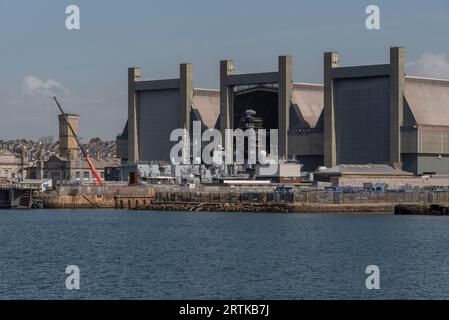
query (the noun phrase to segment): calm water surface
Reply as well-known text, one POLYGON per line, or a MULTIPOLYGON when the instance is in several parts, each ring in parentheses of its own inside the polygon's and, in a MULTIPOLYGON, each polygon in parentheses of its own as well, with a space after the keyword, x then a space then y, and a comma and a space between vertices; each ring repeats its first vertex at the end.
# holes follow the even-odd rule
POLYGON ((0 299, 24 298, 53 299, 248 299, 425 298, 449 298, 449 217, 412 217, 385 215, 319 215, 224 213, 137 212, 121 211, 9 211, 0 211, 0 299), (81 288, 78 292, 65 289, 65 267, 76 264, 81 270, 81 288), (379 266, 381 273, 381 291, 370 291, 365 288, 366 267, 373 264, 379 266))

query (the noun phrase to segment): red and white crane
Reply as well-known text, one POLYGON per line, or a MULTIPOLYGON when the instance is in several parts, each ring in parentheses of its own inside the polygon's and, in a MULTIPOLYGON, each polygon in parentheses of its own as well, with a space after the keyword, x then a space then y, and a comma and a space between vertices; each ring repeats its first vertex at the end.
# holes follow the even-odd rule
POLYGON ((88 154, 83 146, 80 142, 79 139, 70 123, 68 120, 66 113, 64 112, 61 106, 56 97, 57 96, 53 96, 53 98, 59 109, 64 119, 75 139, 83 155, 83 156, 88 164, 92 173, 95 177, 99 185, 102 186, 103 182, 100 175, 96 169, 95 168, 88 154))

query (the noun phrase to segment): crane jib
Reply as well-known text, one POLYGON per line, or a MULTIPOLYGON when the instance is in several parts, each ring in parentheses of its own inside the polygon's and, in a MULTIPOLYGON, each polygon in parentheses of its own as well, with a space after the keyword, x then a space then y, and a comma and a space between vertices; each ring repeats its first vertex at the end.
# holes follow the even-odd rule
POLYGON ((94 166, 85 149, 80 142, 78 137, 75 132, 72 126, 68 120, 66 113, 63 110, 56 96, 52 96, 59 109, 74 138, 76 141, 86 161, 87 162, 92 173, 95 177, 99 184, 99 185, 103 185, 103 182, 100 175, 94 166))

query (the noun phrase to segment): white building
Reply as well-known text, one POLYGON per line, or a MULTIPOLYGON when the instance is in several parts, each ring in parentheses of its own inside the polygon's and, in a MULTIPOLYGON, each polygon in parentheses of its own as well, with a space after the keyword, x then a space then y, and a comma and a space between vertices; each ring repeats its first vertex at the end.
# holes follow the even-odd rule
POLYGON ((9 179, 14 179, 19 177, 19 171, 21 163, 21 160, 14 155, 13 153, 8 150, 4 149, 0 149, 0 178, 9 179))
POLYGON ((50 179, 25 179, 19 183, 23 188, 32 189, 37 189, 42 192, 44 192, 52 188, 52 180, 50 179))

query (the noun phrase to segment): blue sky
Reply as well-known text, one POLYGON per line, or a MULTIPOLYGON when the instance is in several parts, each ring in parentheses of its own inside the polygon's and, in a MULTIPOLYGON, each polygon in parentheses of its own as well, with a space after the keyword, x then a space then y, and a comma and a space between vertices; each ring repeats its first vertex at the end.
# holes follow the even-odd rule
POLYGON ((445 0, 372 0, 368 1, 352 0, 331 1, 323 0, 239 0, 218 1, 214 0, 169 1, 133 0, 124 1, 102 0, 0 0, 0 109, 0 139, 21 138, 37 138, 50 134, 57 135, 56 110, 49 98, 50 94, 58 94, 67 110, 81 114, 81 137, 112 138, 121 131, 126 119, 127 99, 127 67, 142 66, 144 78, 151 79, 177 77, 179 63, 190 62, 194 64, 194 80, 197 87, 217 88, 219 59, 231 58, 235 60, 237 72, 274 71, 276 67, 278 54, 291 54, 294 58, 294 81, 322 83, 322 52, 327 51, 339 51, 342 65, 388 63, 389 47, 399 45, 407 48, 408 74, 449 78, 449 1, 445 0), (65 7, 74 4, 79 5, 81 12, 81 31, 68 31, 65 27, 65 7), (365 25, 365 8, 371 4, 379 5, 381 12, 381 30, 366 30, 365 25))

